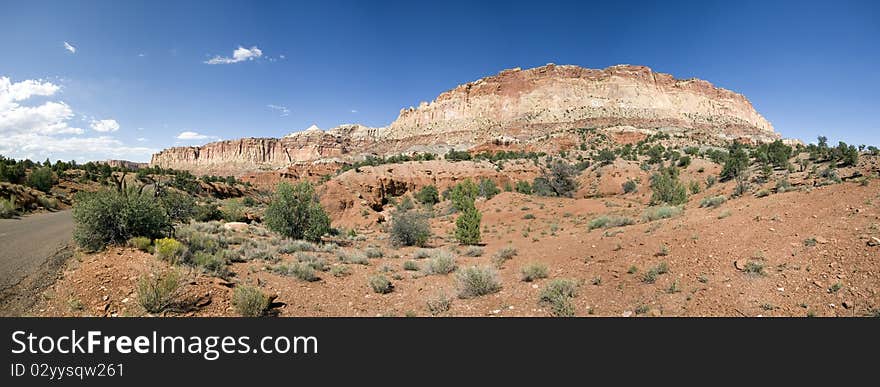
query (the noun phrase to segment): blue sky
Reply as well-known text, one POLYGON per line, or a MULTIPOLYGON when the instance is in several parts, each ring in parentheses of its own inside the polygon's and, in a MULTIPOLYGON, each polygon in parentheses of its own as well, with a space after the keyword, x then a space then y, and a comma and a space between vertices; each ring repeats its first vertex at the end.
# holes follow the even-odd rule
POLYGON ((880 5, 873 1, 809 1, 787 2, 755 1, 600 2, 576 1, 448 1, 444 2, 316 1, 187 2, 181 1, 0 1, 5 20, 0 25, 0 153, 17 157, 88 160, 114 158, 148 161, 150 153, 173 145, 196 145, 220 138, 279 136, 316 124, 325 129, 347 122, 383 127, 395 119, 400 109, 433 99, 438 93, 506 68, 539 66, 550 62, 600 68, 622 63, 646 65, 679 78, 697 77, 746 95, 783 136, 812 140, 819 134, 853 143, 880 144, 880 71, 880 5))

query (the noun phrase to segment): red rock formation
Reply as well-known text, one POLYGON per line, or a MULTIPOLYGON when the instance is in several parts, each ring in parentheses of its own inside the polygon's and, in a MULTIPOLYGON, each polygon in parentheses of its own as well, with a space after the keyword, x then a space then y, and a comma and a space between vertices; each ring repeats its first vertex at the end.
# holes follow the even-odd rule
POLYGON ((779 138, 772 125, 758 113, 744 96, 697 79, 680 80, 643 66, 619 65, 600 70, 551 65, 525 70, 513 69, 457 87, 442 94, 433 102, 401 110, 399 117, 386 128, 372 128, 359 125, 344 125, 325 132, 315 128, 281 138, 252 138, 215 142, 199 147, 170 148, 154 155, 150 164, 196 172, 227 175, 284 168, 297 162, 331 158, 351 159, 366 153, 393 153, 416 149, 431 150, 439 146, 471 147, 485 145, 529 147, 531 141, 561 130, 586 127, 609 128, 615 138, 628 142, 659 130, 687 133, 700 140, 745 140, 751 142, 771 141, 779 138))

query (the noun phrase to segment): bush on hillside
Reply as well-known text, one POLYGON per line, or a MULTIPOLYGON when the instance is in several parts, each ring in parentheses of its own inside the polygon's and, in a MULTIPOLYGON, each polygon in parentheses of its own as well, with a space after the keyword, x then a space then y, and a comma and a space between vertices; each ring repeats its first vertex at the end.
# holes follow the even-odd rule
POLYGON ((74 230, 73 237, 77 244, 87 250, 94 251, 99 250, 110 244, 123 244, 131 238, 137 236, 147 237, 153 239, 161 237, 170 231, 171 222, 165 210, 152 196, 141 194, 134 190, 129 190, 121 192, 106 189, 95 192, 81 192, 77 194, 73 208, 74 230))
POLYGON ((315 242, 320 241, 322 236, 330 231, 330 218, 319 203, 313 187, 309 182, 303 182, 292 186, 287 183, 280 183, 277 187, 275 195, 265 211, 264 222, 269 229, 286 237, 294 239, 303 239, 315 242))

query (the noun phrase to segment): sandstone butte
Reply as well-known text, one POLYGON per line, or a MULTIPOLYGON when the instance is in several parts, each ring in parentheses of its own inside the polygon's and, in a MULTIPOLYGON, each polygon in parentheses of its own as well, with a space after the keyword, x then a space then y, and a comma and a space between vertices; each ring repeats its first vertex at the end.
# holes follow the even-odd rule
POLYGON ((153 155, 151 165, 206 173, 241 174, 264 170, 276 170, 298 164, 334 163, 359 158, 365 155, 420 151, 444 152, 449 148, 470 149, 487 144, 513 145, 523 148, 543 149, 539 143, 560 132, 577 128, 596 128, 610 133, 648 135, 659 131, 682 134, 705 145, 732 140, 759 142, 772 141, 780 138, 770 123, 760 115, 743 95, 721 88, 699 79, 679 80, 668 74, 658 73, 645 66, 620 65, 598 70, 569 65, 549 65, 525 70, 511 69, 457 87, 441 94, 432 102, 402 109, 397 119, 386 127, 374 128, 356 124, 344 125, 325 131, 315 127, 280 138, 246 138, 209 143, 202 146, 169 148, 153 155))

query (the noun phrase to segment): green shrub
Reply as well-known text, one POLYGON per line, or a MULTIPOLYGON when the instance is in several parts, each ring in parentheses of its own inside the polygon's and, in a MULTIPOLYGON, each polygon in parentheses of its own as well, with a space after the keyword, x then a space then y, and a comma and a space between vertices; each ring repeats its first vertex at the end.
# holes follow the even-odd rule
POLYGON ((702 189, 699 182, 697 181, 690 181, 689 184, 689 189, 691 194, 695 195, 701 192, 702 189))
POLYGON ((770 191, 761 189, 763 190, 759 190, 755 195, 757 198, 761 198, 769 196, 771 194, 770 191))
POLYGON ((710 188, 716 184, 717 180, 718 179, 714 176, 708 176, 706 179, 706 187, 707 189, 710 188))
POLYGON ((635 221, 630 218, 622 216, 614 215, 605 215, 592 219, 588 225, 590 231, 599 228, 610 228, 621 227, 630 225, 635 224, 635 221))
POLYGON ((610 165, 616 160, 617 156, 611 149, 601 149, 596 157, 596 161, 603 165, 610 165))
POLYGON ((721 195, 721 196, 706 197, 701 200, 700 205, 701 208, 716 208, 722 205, 728 200, 726 196, 721 195))
POLYGON ((348 254, 340 250, 337 254, 340 261, 345 263, 352 264, 369 265, 369 261, 367 257, 361 253, 355 252, 348 254))
POLYGON ((99 250, 110 244, 122 244, 132 237, 137 236, 143 236, 153 239, 165 235, 170 229, 170 221, 165 211, 151 196, 139 194, 132 190, 121 192, 109 190, 102 190, 95 192, 82 192, 77 194, 73 208, 74 230, 73 237, 77 244, 87 250, 94 251, 99 250))
POLYGON ((454 186, 451 191, 450 198, 451 199, 453 208, 457 211, 463 211, 474 206, 474 202, 479 193, 479 189, 475 183, 469 179, 466 180, 454 186))
POLYGON ((431 205, 435 204, 439 202, 439 193, 437 188, 433 185, 429 185, 422 188, 415 196, 416 200, 423 204, 427 205, 431 205))
POLYGON ((547 278, 548 274, 548 269, 546 265, 541 263, 532 263, 521 268, 521 277, 524 282, 531 282, 535 280, 540 279, 547 278))
POLYGON ((508 246, 496 252, 493 256, 493 263, 498 267, 502 266, 504 262, 511 259, 518 254, 517 249, 511 246, 508 246))
POLYGON ((722 181, 730 180, 744 175, 750 164, 749 156, 744 147, 740 143, 735 143, 728 149, 728 156, 725 161, 722 171, 720 175, 722 181))
POLYGON ((421 270, 417 261, 405 261, 403 265, 403 269, 409 271, 417 271, 421 270))
POLYGON ((307 262, 297 262, 286 265, 280 265, 269 268, 270 270, 276 273, 296 278, 302 281, 309 282, 317 281, 320 279, 316 274, 315 268, 307 262))
POLYGON ((149 313, 161 313, 173 305, 182 296, 181 286, 183 282, 179 273, 172 269, 167 271, 154 273, 152 275, 140 277, 137 284, 137 299, 139 304, 149 313))
POLYGON ((688 156, 684 156, 680 158, 679 158, 677 163, 677 167, 682 168, 687 168, 691 163, 691 158, 688 156))
POLYGON ((366 257, 372 259, 382 258, 384 256, 384 252, 380 249, 371 247, 372 248, 367 248, 364 253, 365 253, 366 257))
POLYGON ((791 190, 792 186, 788 179, 783 178, 776 181, 775 190, 778 193, 783 193, 791 190))
POLYGON ((186 222, 193 218, 197 213, 197 209, 195 201, 190 195, 170 190, 166 190, 159 196, 158 201, 165 210, 168 217, 172 222, 186 222))
POLYGON ((653 192, 651 200, 651 204, 681 205, 687 203, 687 190, 684 184, 679 181, 679 169, 672 167, 667 168, 662 168, 655 174, 651 178, 650 186, 653 192))
POLYGON ((289 254, 297 252, 312 252, 317 251, 317 246, 311 242, 305 241, 285 241, 279 248, 279 253, 285 254, 289 254))
POLYGON ((571 299, 577 296, 578 284, 576 281, 567 279, 555 279, 548 283, 541 292, 539 298, 539 302, 549 306, 553 315, 559 317, 569 317, 574 316, 575 311, 571 299))
POLYGON ((10 218, 14 217, 17 213, 17 208, 15 204, 14 198, 10 197, 9 199, 0 199, 0 218, 7 219, 5 218, 10 218))
POLYGON ((532 193, 532 187, 530 183, 526 181, 518 181, 515 186, 515 191, 522 194, 531 195, 532 193))
POLYGON ((568 164, 560 161, 558 161, 550 165, 549 170, 542 176, 534 181, 533 186, 533 191, 542 196, 548 196, 571 197, 577 189, 577 182, 573 179, 577 174, 575 168, 568 164))
POLYGON ((480 226, 482 215, 472 203, 470 206, 461 211, 461 213, 456 220, 455 238, 461 243, 467 245, 472 245, 477 244, 481 241, 480 226))
POLYGON ((426 304, 429 312, 434 316, 445 312, 449 310, 451 306, 452 300, 443 291, 437 295, 426 301, 426 304))
POLYGON ((258 260, 271 261, 275 261, 279 258, 276 255, 278 250, 263 241, 257 240, 248 240, 239 247, 239 256, 241 260, 246 261, 258 260))
POLYGON ((206 203, 208 204, 198 205, 194 208, 193 219, 199 222, 206 222, 219 220, 223 220, 223 214, 220 210, 216 204, 210 203, 206 203))
POLYGON ((485 198, 490 199, 496 195, 501 192, 496 185, 495 182, 489 179, 483 178, 480 182, 478 186, 478 195, 485 198))
POLYGON ((456 276, 456 280, 458 291, 458 296, 463 299, 472 298, 498 292, 501 288, 497 273, 492 267, 485 267, 479 268, 474 266, 459 271, 456 276))
POLYGON ((638 187, 636 181, 632 180, 627 180, 623 185, 623 192, 626 194, 632 193, 637 191, 638 187))
POLYGON ((245 317, 259 317, 265 314, 270 304, 270 299, 265 293, 258 288, 253 286, 239 286, 234 289, 232 301, 233 306, 239 315, 245 317))
POLYGON ((456 269, 456 263, 453 255, 447 251, 437 250, 433 258, 429 259, 424 270, 426 274, 448 274, 452 272, 456 269))
POLYGON ((303 239, 315 242, 320 241, 322 236, 330 232, 330 219, 318 201, 311 183, 303 182, 292 186, 287 183, 281 183, 277 186, 275 195, 265 211, 264 222, 269 229, 289 238, 298 239, 303 239))
POLYGON ((748 262, 745 266, 743 270, 745 272, 751 274, 757 275, 761 275, 761 276, 765 275, 764 266, 763 264, 756 262, 748 262))
POLYGON ((407 211, 412 209, 416 206, 413 203, 411 198, 407 196, 402 199, 399 203, 395 205, 396 209, 398 212, 407 211))
POLYGON ((53 198, 50 198, 46 196, 40 196, 36 198, 39 205, 48 210, 54 210, 58 208, 58 200, 53 198))
POLYGON ((28 176, 26 184, 35 189, 45 192, 49 192, 53 185, 59 181, 50 167, 41 167, 32 170, 28 176))
POLYGON ((431 233, 427 217, 425 215, 411 211, 397 211, 393 217, 391 228, 391 243, 396 246, 424 246, 427 242, 431 233))
POLYGON ((419 249, 414 252, 413 257, 415 259, 423 259, 431 257, 435 254, 435 250, 433 249, 419 249))
POLYGON ((648 270, 644 275, 642 279, 644 283, 654 283, 658 275, 660 275, 668 273, 668 265, 664 262, 648 270))
POLYGON ((152 253, 152 239, 145 237, 135 237, 128 240, 128 246, 132 247, 147 253, 152 253))
POLYGON ((386 294, 392 292, 394 287, 390 280, 389 280, 383 275, 380 274, 372 276, 369 280, 369 284, 371 288, 375 293, 382 294, 386 294))
POLYGON ((533 180, 531 188, 534 195, 547 197, 556 196, 556 193, 553 189, 548 179, 544 177, 539 176, 533 180))
POLYGON ((244 205, 240 202, 236 200, 230 200, 225 202, 221 211, 224 220, 228 222, 242 222, 247 220, 246 213, 246 209, 244 205))
POLYGON ((221 253, 213 254, 202 251, 200 251, 193 254, 192 263, 199 267, 207 274, 215 277, 224 278, 228 277, 230 273, 227 266, 228 262, 224 255, 221 253))
POLYGON ((652 207, 645 210, 642 215, 643 220, 648 221, 654 221, 662 219, 666 219, 678 216, 683 212, 683 207, 679 206, 659 206, 657 207, 652 207))
POLYGON ((736 183, 732 197, 740 197, 746 194, 750 190, 750 186, 747 177, 736 177, 736 183))
POLYGON ((173 264, 181 261, 186 251, 186 247, 181 243, 175 239, 171 238, 163 238, 159 239, 156 239, 154 243, 155 244, 154 253, 161 260, 169 262, 173 264))
POLYGON ((351 274, 351 270, 348 266, 344 265, 339 265, 331 268, 330 272, 333 276, 338 277, 345 277, 351 274))

